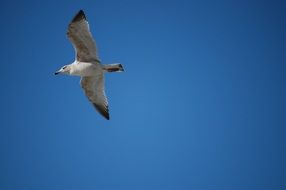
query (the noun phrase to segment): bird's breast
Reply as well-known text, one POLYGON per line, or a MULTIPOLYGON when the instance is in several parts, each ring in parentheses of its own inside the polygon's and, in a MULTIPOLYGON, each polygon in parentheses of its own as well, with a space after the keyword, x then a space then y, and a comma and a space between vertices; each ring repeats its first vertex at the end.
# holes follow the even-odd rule
POLYGON ((102 67, 99 67, 95 64, 83 62, 79 62, 75 64, 74 63, 71 74, 74 75, 83 77, 84 76, 94 76, 102 72, 103 72, 101 68, 102 67))

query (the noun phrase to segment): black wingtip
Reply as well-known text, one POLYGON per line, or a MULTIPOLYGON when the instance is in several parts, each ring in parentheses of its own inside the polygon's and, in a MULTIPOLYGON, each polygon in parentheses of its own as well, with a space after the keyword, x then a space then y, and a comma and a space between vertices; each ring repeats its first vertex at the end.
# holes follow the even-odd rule
POLYGON ((105 114, 101 113, 104 118, 108 120, 110 120, 110 118, 109 113, 103 113, 105 114))
POLYGON ((109 112, 108 111, 106 112, 103 114, 102 114, 104 117, 105 118, 108 120, 110 120, 109 112))
POLYGON ((110 120, 109 111, 108 106, 105 108, 104 108, 101 106, 94 103, 93 104, 93 105, 96 109, 105 119, 110 120))
POLYGON ((75 16, 72 20, 72 22, 75 22, 83 20, 87 20, 83 10, 80 10, 75 16))

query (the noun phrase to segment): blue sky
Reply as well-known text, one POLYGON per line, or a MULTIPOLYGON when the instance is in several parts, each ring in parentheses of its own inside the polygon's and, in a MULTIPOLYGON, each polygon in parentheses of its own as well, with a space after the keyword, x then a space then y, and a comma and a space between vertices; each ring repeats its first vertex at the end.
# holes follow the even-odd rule
POLYGON ((204 0, 200 1, 174 0, 152 0, 37 1, 1 1, 1 81, 0 171, 0 190, 96 189, 101 190, 127 189, 206 190, 239 190, 286 189, 286 128, 286 11, 286 4, 281 1, 249 1, 204 0), (73 61, 75 52, 65 35, 67 26, 72 18, 80 9, 84 10, 88 18, 92 32, 96 39, 102 63, 121 62, 127 72, 106 74, 106 92, 109 99, 111 120, 107 121, 97 113, 87 100, 79 85, 79 78, 52 75, 58 68, 73 61))

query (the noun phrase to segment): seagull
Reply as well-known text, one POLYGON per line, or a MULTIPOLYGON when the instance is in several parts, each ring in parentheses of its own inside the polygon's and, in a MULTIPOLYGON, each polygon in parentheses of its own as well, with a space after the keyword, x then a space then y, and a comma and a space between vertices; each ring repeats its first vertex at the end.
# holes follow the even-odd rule
POLYGON ((124 71, 123 67, 120 63, 108 64, 103 65, 98 57, 96 45, 95 41, 90 31, 88 22, 84 13, 81 9, 74 17, 68 26, 67 35, 73 46, 76 54, 74 62, 70 64, 63 66, 59 70, 55 72, 55 75, 59 74, 63 74, 81 77, 80 84, 84 92, 88 99, 100 114, 108 120, 110 119, 109 115, 109 111, 108 102, 105 94, 104 85, 104 73, 109 72, 120 72, 124 71))

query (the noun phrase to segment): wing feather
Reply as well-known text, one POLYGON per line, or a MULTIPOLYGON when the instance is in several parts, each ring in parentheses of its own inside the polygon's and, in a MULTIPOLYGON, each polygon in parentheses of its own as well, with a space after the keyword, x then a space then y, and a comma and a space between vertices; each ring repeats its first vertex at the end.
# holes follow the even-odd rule
POLYGON ((76 58, 78 61, 85 62, 100 63, 100 61, 97 55, 96 43, 90 31, 88 22, 84 13, 81 9, 76 15, 71 22, 68 27, 67 35, 74 47, 76 52, 76 58))
POLYGON ((102 74, 98 76, 86 77, 82 77, 80 82, 85 94, 89 100, 101 115, 105 117, 108 121, 109 119, 109 111, 107 99, 105 95, 104 86, 104 78, 103 74, 102 74))

